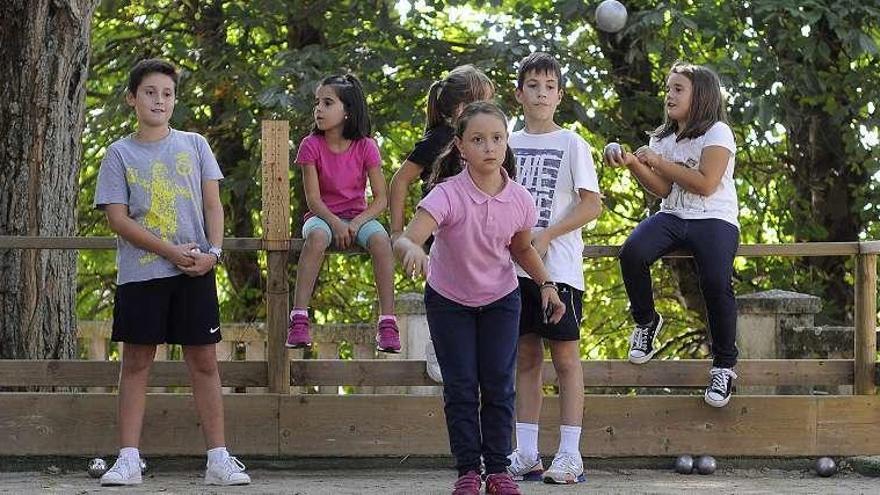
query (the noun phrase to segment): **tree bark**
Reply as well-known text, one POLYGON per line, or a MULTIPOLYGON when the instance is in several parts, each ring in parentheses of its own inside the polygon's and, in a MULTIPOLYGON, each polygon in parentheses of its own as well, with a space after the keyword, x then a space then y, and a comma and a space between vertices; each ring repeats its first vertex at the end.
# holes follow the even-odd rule
MULTIPOLYGON (((98 0, 6 0, 0 7, 0 65, 7 70, 0 82, 0 205, 0 235, 73 236, 76 231, 76 204, 84 122, 85 85, 90 55, 90 23, 98 0)), ((0 358, 42 359, 74 357, 76 352, 75 293, 76 289, 76 252, 59 250, 3 250, 0 256, 0 358)))

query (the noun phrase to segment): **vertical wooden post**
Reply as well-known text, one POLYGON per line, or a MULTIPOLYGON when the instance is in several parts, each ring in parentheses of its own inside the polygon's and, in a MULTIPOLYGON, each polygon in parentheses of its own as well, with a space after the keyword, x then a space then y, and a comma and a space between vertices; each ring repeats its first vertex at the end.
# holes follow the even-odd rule
POLYGON ((876 307, 877 285, 877 263, 876 254, 859 254, 856 258, 855 289, 855 327, 854 350, 854 393, 858 395, 874 395, 876 388, 875 372, 876 356, 876 307))
POLYGON ((268 252, 267 292, 266 296, 267 306, 266 328, 268 339, 267 352, 269 389, 270 393, 288 394, 290 390, 290 365, 285 345, 288 317, 289 295, 287 272, 287 262, 290 243, 289 141, 289 125, 287 121, 262 121, 262 201, 263 239, 264 247, 268 252))

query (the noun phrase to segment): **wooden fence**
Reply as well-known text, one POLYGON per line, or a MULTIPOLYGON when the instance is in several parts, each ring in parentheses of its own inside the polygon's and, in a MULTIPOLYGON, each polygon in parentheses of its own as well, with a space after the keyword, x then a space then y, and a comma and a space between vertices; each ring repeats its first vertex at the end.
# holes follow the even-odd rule
MULTIPOLYGON (((301 240, 289 239, 289 132, 287 122, 263 122, 263 238, 225 239, 225 250, 267 251, 266 324, 227 328, 224 335, 231 342, 246 342, 243 359, 220 363, 223 387, 257 393, 228 393, 225 399, 228 444, 240 455, 347 456, 447 455, 448 451, 441 397, 375 393, 370 387, 434 386, 425 373, 423 360, 375 360, 368 338, 354 343, 354 360, 338 360, 335 346, 318 343, 318 359, 305 359, 285 348, 289 292, 286 266, 301 248, 301 240), (331 394, 341 386, 363 387, 348 395, 296 394, 301 386, 316 386, 331 394)), ((855 338, 853 359, 815 360, 741 360, 737 385, 853 385, 853 396, 735 396, 725 409, 707 407, 700 396, 688 395, 586 395, 582 452, 587 456, 641 456, 707 452, 720 455, 793 456, 826 454, 830 455, 880 454, 880 402, 875 395, 878 371, 876 360, 876 261, 880 241, 740 246, 738 256, 845 256, 855 258, 855 338)), ((72 392, 0 392, 0 455, 87 455, 115 452, 115 394, 72 392)), ((620 360, 583 362, 586 387, 705 387, 709 362, 702 360, 655 360, 639 367, 620 360)), ((153 393, 149 397, 142 449, 149 455, 200 454, 204 450, 190 394, 153 393)), ((120 363, 109 361, 50 360, 0 360, 0 387, 114 387, 120 363)), ((53 238, 0 236, 0 249, 115 249, 113 238, 53 238)), ((152 369, 151 387, 187 386, 188 380, 183 362, 159 360, 152 369)), ((543 413, 541 449, 552 452, 558 433, 558 399, 547 398, 543 413)), ((618 246, 587 246, 584 257, 616 257, 618 246)), ((99 356, 107 328, 94 325, 89 350, 99 356)), ((545 382, 552 383, 555 378, 550 364, 545 364, 545 382)), ((226 343, 220 354, 241 351, 226 343)))

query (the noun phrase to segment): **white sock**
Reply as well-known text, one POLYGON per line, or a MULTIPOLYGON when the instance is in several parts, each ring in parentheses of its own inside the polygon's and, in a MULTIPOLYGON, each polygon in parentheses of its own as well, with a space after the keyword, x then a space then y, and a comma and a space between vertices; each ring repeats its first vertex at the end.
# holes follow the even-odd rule
POLYGON ((128 460, 132 460, 139 463, 140 461, 139 449, 132 447, 125 447, 120 449, 119 456, 120 457, 128 460))
POLYGON ((225 461, 229 454, 226 447, 217 447, 207 451, 208 464, 211 464, 225 461))
POLYGON ((579 448, 579 444, 582 428, 581 426, 560 425, 560 441, 558 451, 559 453, 580 454, 579 448))
POLYGON ((308 313, 307 309, 295 308, 291 311, 290 316, 291 320, 294 315, 300 315, 308 317, 308 313))
POLYGON ((396 324, 397 320, 396 316, 392 314, 393 315, 380 315, 378 319, 378 320, 381 324, 382 321, 388 320, 393 320, 396 324))
POLYGON ((517 450, 527 459, 532 460, 537 458, 538 454, 538 436, 539 428, 538 424, 516 422, 515 426, 516 428, 516 436, 517 450))

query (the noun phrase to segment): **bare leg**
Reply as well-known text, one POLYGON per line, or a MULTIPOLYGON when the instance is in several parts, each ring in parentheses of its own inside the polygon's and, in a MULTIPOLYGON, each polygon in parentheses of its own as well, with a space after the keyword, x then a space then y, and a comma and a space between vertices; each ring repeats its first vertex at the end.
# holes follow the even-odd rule
POLYGON ((543 398, 542 383, 543 347, 542 339, 537 334, 532 333, 520 336, 518 346, 516 382, 516 422, 538 424, 539 422, 543 398))
POLYGON ((368 250, 372 258, 374 274, 378 293, 380 308, 380 314, 385 315, 390 315, 394 313, 394 285, 393 281, 394 265, 394 260, 390 240, 387 236, 380 232, 371 236, 368 241, 368 250))
POLYGON ((150 369, 155 356, 156 345, 147 345, 123 343, 123 351, 119 383, 118 414, 120 447, 138 447, 142 429, 146 400, 146 390, 150 369))
POLYGON ((571 426, 581 426, 583 419, 584 389, 583 374, 578 341, 550 341, 551 355, 560 386, 560 406, 561 424, 571 426))
POLYGON ((216 357, 216 348, 214 344, 198 345, 183 346, 184 358, 189 371, 196 408, 201 422, 207 449, 225 446, 224 425, 224 413, 222 401, 221 385, 216 357))
POLYGON ((323 261, 325 251, 330 243, 330 239, 326 232, 316 228, 310 232, 305 240, 298 263, 294 297, 294 308, 304 309, 308 307, 323 261))

